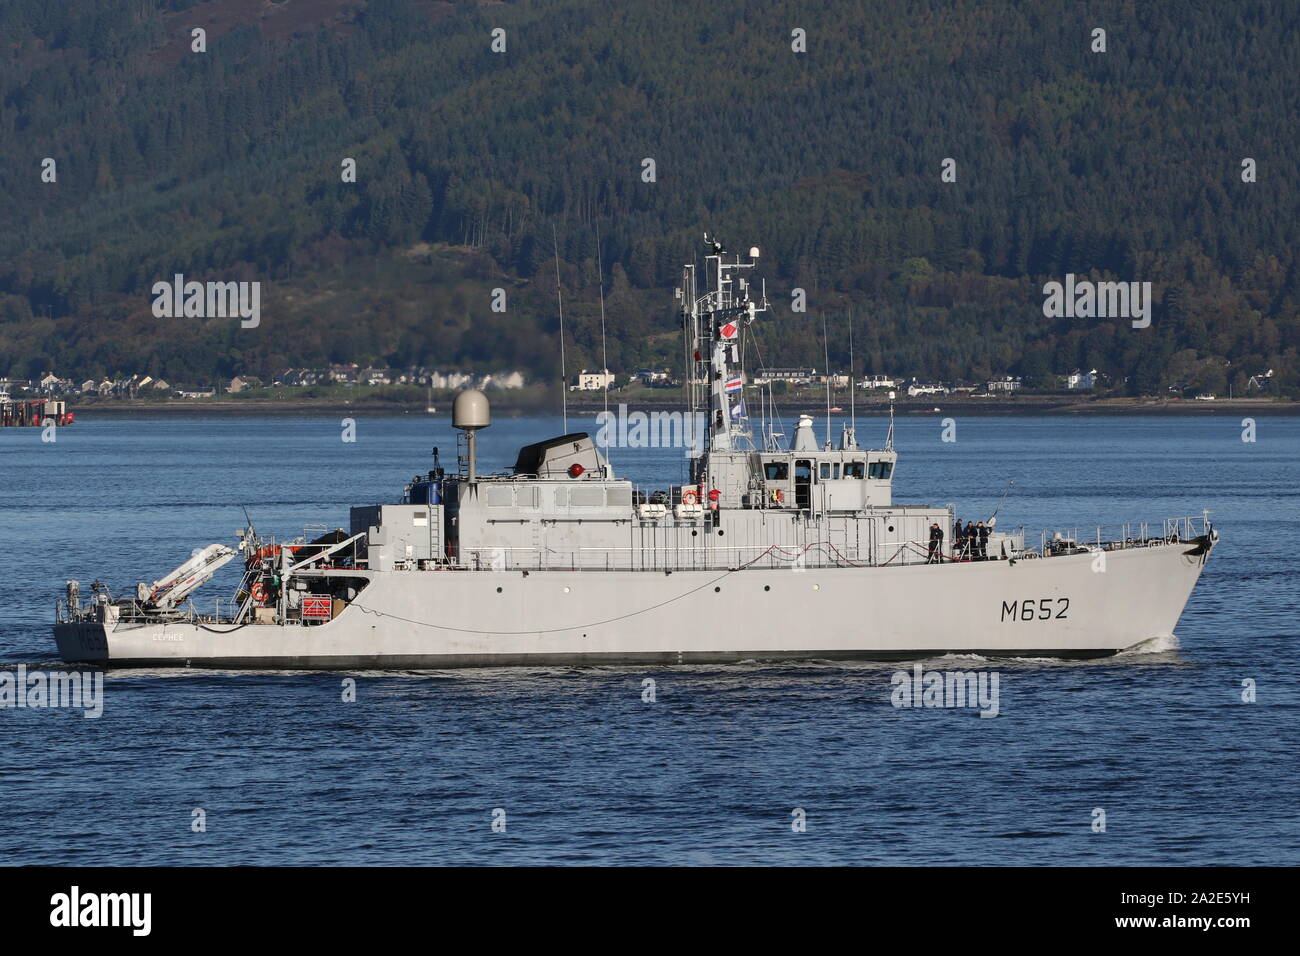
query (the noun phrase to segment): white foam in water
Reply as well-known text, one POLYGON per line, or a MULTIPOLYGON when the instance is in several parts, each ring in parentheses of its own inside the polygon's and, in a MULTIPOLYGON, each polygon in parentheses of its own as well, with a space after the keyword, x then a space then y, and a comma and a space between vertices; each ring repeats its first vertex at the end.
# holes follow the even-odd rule
POLYGON ((932 658, 928 658, 929 660, 953 662, 954 661, 967 661, 983 663, 990 659, 979 654, 961 653, 948 653, 932 658))
POLYGON ((1030 664, 1076 666, 1080 664, 1103 664, 1137 656, 1157 655, 1176 652, 1181 648, 1176 636, 1164 636, 1150 639, 1123 650, 1111 656, 1083 660, 1055 657, 1010 657, 1006 659, 1019 663, 1030 664))
POLYGON ((1155 654, 1175 652, 1181 648, 1177 636, 1171 635, 1149 639, 1120 652, 1116 657, 1123 657, 1135 655, 1155 654))

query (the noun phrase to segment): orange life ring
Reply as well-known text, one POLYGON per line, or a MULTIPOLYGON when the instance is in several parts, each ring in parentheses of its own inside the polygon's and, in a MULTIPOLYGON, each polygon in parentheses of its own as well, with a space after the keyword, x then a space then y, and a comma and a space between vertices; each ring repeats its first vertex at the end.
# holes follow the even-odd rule
POLYGON ((784 498, 784 494, 782 489, 771 489, 770 495, 771 501, 778 504, 783 502, 784 498))
POLYGON ((682 503, 685 505, 695 505, 698 501, 698 494, 693 490, 687 490, 682 492, 682 503))
POLYGON ((254 602, 260 606, 264 606, 267 598, 267 590, 265 586, 262 582, 255 582, 250 589, 250 594, 254 602))

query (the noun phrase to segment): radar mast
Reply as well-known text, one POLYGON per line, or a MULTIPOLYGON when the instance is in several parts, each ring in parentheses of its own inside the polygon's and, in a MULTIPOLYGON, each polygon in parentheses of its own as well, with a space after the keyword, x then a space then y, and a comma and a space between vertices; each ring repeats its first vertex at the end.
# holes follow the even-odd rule
POLYGON ((744 399, 743 345, 745 335, 759 313, 769 310, 764 280, 755 294, 745 271, 754 269, 760 254, 758 247, 750 248, 746 262, 738 253, 731 258, 721 242, 706 233, 704 237, 710 249, 704 263, 704 289, 699 288, 695 264, 686 265, 678 295, 682 302, 682 314, 689 352, 688 404, 697 421, 705 420, 706 452, 735 450, 738 439, 749 435, 744 399))

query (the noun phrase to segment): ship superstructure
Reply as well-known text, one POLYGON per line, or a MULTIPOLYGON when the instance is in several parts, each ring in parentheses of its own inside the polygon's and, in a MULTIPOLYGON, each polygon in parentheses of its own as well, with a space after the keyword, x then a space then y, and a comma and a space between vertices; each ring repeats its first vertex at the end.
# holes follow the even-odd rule
POLYGON ((803 414, 784 448, 762 395, 760 440, 754 441, 743 366, 745 338, 767 305, 765 290, 752 277, 759 253, 731 257, 714 241, 700 271, 688 264, 677 292, 686 358, 686 404, 697 444, 686 483, 650 490, 619 477, 588 433, 565 434, 525 446, 507 473, 483 475, 477 470, 478 433, 492 424, 487 397, 473 389, 456 396, 452 423, 463 434, 455 472, 435 466, 409 483, 398 502, 352 508, 349 528, 280 545, 248 526, 240 537, 244 575, 231 608, 204 615, 185 599, 236 551, 212 544, 174 572, 118 601, 99 583, 85 605, 73 581, 54 630, 64 659, 112 664, 327 668, 710 661, 809 658, 897 659, 951 652, 1020 656, 1098 657, 1171 633, 1218 536, 1205 516, 1122 527, 1117 535, 1027 537, 995 528, 979 550, 953 554, 951 508, 892 503, 897 458, 891 425, 881 449, 860 448, 852 424, 834 442, 816 439, 814 419, 803 414), (931 544, 933 528, 943 529, 947 547, 931 544))

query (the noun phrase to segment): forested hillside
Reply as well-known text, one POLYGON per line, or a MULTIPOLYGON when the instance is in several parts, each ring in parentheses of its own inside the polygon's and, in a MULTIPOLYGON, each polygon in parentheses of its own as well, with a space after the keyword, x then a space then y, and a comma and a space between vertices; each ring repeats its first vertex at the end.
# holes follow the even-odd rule
POLYGON ((1095 366, 1132 394, 1160 393, 1174 384, 1223 393, 1270 367, 1269 391, 1300 393, 1298 5, 1262 2, 1042 3, 663 0, 494 2, 149 0, 6 0, 0 7, 0 375, 148 373, 186 382, 336 361, 559 373, 552 236, 558 238, 571 368, 599 366, 597 232, 604 269, 611 368, 678 363, 671 291, 681 263, 701 254, 704 230, 740 247, 758 244, 775 309, 764 343, 785 364, 823 365, 822 315, 832 328, 832 365, 848 364, 843 326, 853 312, 858 371, 973 379, 1012 371, 1044 384, 1055 374, 1095 366), (249 330, 228 319, 155 319, 149 287, 178 273, 197 280, 256 279, 263 285, 262 325, 249 330), (1042 285, 1067 273, 1154 284, 1152 326, 1135 330, 1126 319, 1044 318, 1042 285), (809 312, 790 312, 792 288, 807 289, 809 312), (191 52, 192 28, 207 30, 207 52, 191 52), (494 287, 507 289, 507 312, 490 311, 494 287), (341 181, 343 159, 356 159, 357 182, 341 181), (957 182, 941 182, 941 163, 955 158, 957 182), (57 182, 42 181, 44 158, 56 159, 57 182), (806 30, 807 53, 792 51, 793 30, 806 30), (1106 52, 1092 52, 1094 28, 1106 30, 1106 52), (505 30, 506 52, 491 51, 493 29, 505 30), (1243 159, 1254 159, 1258 181, 1243 182, 1243 159), (656 182, 643 181, 644 159, 654 159, 656 182))

